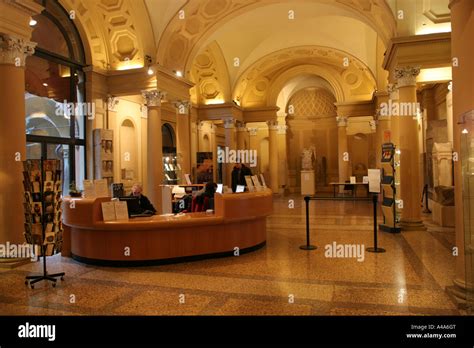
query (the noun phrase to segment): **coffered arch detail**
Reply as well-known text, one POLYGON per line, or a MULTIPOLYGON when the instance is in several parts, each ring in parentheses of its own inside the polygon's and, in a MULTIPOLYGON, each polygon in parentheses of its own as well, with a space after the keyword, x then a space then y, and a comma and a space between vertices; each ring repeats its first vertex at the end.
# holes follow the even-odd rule
POLYGON ((153 34, 147 10, 142 0, 60 0, 61 4, 70 14, 83 37, 83 42, 90 46, 85 50, 90 53, 90 64, 105 70, 122 70, 143 67, 146 54, 152 56, 155 50, 153 34))
POLYGON ((191 101, 195 104, 211 104, 222 103, 231 101, 231 91, 228 73, 224 57, 218 44, 214 41, 203 50, 194 60, 191 72, 190 79, 196 85, 190 90, 191 96, 191 101))
POLYGON ((311 74, 319 76, 328 81, 334 91, 337 101, 355 101, 370 100, 376 87, 376 82, 373 74, 365 65, 356 58, 344 52, 332 48, 316 46, 305 46, 301 47, 294 47, 278 51, 264 57, 251 66, 237 79, 233 92, 233 99, 239 102, 241 106, 246 107, 275 106, 279 94, 286 82, 300 74, 311 74))

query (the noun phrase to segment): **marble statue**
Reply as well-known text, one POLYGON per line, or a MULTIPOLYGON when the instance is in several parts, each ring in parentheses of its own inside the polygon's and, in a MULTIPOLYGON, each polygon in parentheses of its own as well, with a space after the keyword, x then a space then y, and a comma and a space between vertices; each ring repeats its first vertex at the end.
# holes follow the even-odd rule
POLYGON ((304 148, 302 154, 302 170, 314 170, 313 163, 316 159, 316 153, 315 148, 316 147, 312 146, 309 148, 304 148))

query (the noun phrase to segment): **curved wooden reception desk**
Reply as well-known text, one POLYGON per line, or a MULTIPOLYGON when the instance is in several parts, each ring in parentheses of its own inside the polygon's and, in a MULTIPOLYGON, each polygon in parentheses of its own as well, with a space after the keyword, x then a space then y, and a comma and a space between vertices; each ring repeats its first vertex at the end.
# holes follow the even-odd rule
POLYGON ((143 217, 123 221, 103 222, 101 203, 111 200, 108 198, 85 199, 65 198, 63 205, 63 218, 64 230, 62 255, 71 257, 84 263, 118 266, 143 265, 180 262, 206 258, 234 255, 237 250, 240 254, 257 249, 265 245, 266 239, 266 216, 272 213, 272 193, 269 189, 265 191, 248 193, 215 195, 215 214, 199 213, 189 213, 180 215, 143 217))

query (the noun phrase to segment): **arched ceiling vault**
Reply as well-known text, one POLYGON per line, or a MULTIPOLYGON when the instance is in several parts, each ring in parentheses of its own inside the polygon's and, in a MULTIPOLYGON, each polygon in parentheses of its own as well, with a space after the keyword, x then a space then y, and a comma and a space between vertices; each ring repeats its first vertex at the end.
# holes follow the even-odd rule
MULTIPOLYGON (((174 16, 168 24, 160 39, 157 54, 157 62, 172 70, 190 71, 194 58, 205 44, 208 39, 228 22, 241 15, 260 8, 278 5, 286 6, 287 11, 278 13, 267 19, 275 21, 280 20, 274 16, 282 15, 281 20, 288 16, 288 11, 297 8, 302 4, 322 5, 335 9, 331 13, 336 15, 338 10, 342 11, 344 16, 348 16, 363 23, 377 34, 386 45, 396 32, 396 23, 391 10, 384 0, 266 0, 262 1, 256 0, 188 0, 182 8, 186 17, 174 16)), ((304 16, 305 11, 295 10, 295 16, 304 16)), ((252 36, 247 38, 251 40, 252 36)))
POLYGON ((122 70, 141 67, 145 64, 144 60, 146 55, 153 57, 156 50, 152 27, 149 18, 147 9, 143 0, 60 0, 61 5, 69 12, 81 35, 85 49, 88 54, 88 63, 105 70, 122 70))
POLYGON ((236 82, 233 89, 233 99, 239 102, 242 107, 252 107, 275 106, 281 91, 289 83, 298 76, 309 75, 321 77, 330 85, 335 97, 338 102, 347 101, 359 101, 370 100, 376 87, 375 78, 368 68, 356 58, 344 52, 332 48, 315 46, 305 46, 301 47, 293 47, 275 52, 262 58, 243 72, 236 82), (343 61, 348 58, 348 66, 343 65, 343 61))

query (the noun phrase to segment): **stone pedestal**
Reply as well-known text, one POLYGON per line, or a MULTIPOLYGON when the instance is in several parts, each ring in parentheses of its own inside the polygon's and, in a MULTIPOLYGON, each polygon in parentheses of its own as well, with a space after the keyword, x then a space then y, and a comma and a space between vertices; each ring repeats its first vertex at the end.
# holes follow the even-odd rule
POLYGON ((429 206, 431 210, 432 214, 432 218, 433 222, 440 226, 445 227, 455 227, 455 206, 445 206, 437 202, 430 199, 429 202, 429 206))
POLYGON ((314 195, 315 193, 315 175, 314 170, 301 170, 301 194, 304 195, 314 195))

